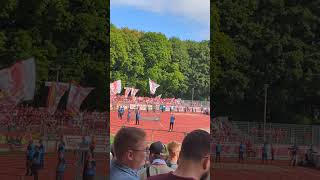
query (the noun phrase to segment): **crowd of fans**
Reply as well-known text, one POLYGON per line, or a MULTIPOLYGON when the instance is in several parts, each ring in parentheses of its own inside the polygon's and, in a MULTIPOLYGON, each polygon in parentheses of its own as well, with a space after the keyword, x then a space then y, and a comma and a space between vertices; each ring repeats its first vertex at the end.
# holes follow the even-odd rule
POLYGON ((126 127, 120 129, 115 136, 113 145, 112 146, 110 166, 110 179, 125 180, 129 179, 136 180, 153 180, 196 179, 204 180, 209 179, 210 167, 210 134, 203 130, 195 130, 191 132, 186 136, 181 144, 175 141, 171 142, 167 145, 164 145, 161 141, 154 142, 148 145, 146 141, 146 134, 143 129, 132 127, 126 127))
POLYGON ((77 115, 72 115, 68 112, 63 110, 57 110, 54 115, 49 114, 46 108, 36 108, 29 106, 18 106, 10 108, 6 106, 7 107, 0 107, 0 116, 8 115, 1 119, 0 118, 0 123, 1 127, 6 127, 8 132, 9 131, 31 132, 35 131, 39 132, 40 126, 46 125, 47 131, 53 134, 58 132, 61 127, 74 128, 84 127, 88 129, 107 129, 107 121, 106 117, 108 116, 108 112, 90 112, 84 111, 77 115))

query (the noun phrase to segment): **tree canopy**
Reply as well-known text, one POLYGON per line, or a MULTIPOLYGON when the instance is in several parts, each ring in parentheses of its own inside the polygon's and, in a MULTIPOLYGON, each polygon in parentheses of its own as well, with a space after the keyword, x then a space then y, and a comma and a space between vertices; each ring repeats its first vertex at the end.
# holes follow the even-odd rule
POLYGON ((0 7, 0 68, 4 68, 13 64, 18 60, 34 57, 36 61, 37 78, 36 85, 37 90, 35 100, 31 103, 36 106, 44 106, 46 99, 46 88, 44 85, 44 81, 55 81, 57 72, 56 69, 60 67, 59 74, 59 81, 64 82, 69 82, 72 80, 83 86, 95 87, 95 89, 84 103, 83 108, 88 109, 107 110, 108 78, 107 74, 109 58, 109 2, 102 0, 58 0, 54 1, 44 0, 40 1, 36 0, 21 1, 17 0, 2 0, 0 7))
POLYGON ((262 121, 264 108, 264 84, 268 84, 268 96, 267 113, 268 121, 309 124, 314 123, 320 123, 317 119, 317 112, 320 106, 320 33, 320 1, 278 0, 247 0, 241 1, 219 0, 211 3, 211 86, 213 109, 216 115, 229 115, 235 120, 262 121))
POLYGON ((191 99, 192 93, 192 88, 194 88, 194 100, 207 100, 209 97, 209 82, 210 63, 209 59, 210 51, 208 41, 194 42, 196 41, 184 41, 175 37, 171 38, 167 38, 164 34, 155 32, 144 32, 136 30, 132 30, 127 28, 118 28, 114 25, 111 25, 110 36, 110 48, 111 66, 110 77, 112 81, 121 79, 124 87, 135 87, 139 89, 138 96, 150 96, 148 80, 149 78, 157 82, 160 86, 157 90, 156 94, 162 94, 162 97, 173 97, 185 99, 191 99))

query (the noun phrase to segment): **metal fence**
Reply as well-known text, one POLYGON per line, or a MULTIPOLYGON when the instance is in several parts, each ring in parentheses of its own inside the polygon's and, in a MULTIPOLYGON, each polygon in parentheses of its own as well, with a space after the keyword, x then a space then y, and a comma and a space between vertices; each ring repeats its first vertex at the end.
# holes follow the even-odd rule
POLYGON ((229 143, 237 142, 245 140, 249 140, 255 144, 264 144, 264 132, 266 136, 266 141, 270 143, 281 144, 290 144, 297 143, 297 145, 309 145, 311 144, 316 145, 320 145, 320 126, 310 125, 285 124, 275 123, 266 123, 265 133, 263 123, 264 122, 256 122, 234 121, 230 121, 226 118, 215 118, 212 123, 212 127, 214 127, 218 130, 215 133, 216 138, 223 139, 224 142, 229 143))

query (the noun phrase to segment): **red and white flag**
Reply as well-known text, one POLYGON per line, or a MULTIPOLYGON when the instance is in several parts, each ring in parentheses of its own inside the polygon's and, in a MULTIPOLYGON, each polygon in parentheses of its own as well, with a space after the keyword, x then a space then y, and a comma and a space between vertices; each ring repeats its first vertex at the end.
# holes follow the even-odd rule
POLYGON ((131 96, 134 97, 135 97, 135 96, 139 90, 139 89, 132 88, 131 92, 131 96))
POLYGON ((49 87, 49 91, 47 103, 47 109, 50 114, 53 115, 55 112, 62 97, 68 89, 69 88, 69 84, 68 83, 54 82, 46 82, 45 85, 49 87))
POLYGON ((117 81, 112 82, 114 83, 110 83, 110 95, 113 95, 121 93, 122 88, 121 87, 121 80, 117 80, 117 81))
POLYGON ((152 80, 149 78, 150 93, 153 94, 155 94, 156 90, 160 85, 156 83, 152 80))
POLYGON ((125 94, 124 95, 126 99, 133 88, 127 87, 123 88, 125 89, 125 94))
POLYGON ((70 88, 67 104, 66 110, 72 114, 74 115, 79 113, 80 111, 80 107, 83 101, 94 88, 86 88, 74 85, 71 85, 70 88))
POLYGON ((9 97, 10 96, 14 98, 16 102, 16 104, 24 100, 32 100, 34 96, 35 89, 36 73, 35 66, 35 62, 33 58, 29 59, 24 61, 21 61, 8 68, 1 70, 0 71, 0 88, 1 90, 7 92, 9 97))

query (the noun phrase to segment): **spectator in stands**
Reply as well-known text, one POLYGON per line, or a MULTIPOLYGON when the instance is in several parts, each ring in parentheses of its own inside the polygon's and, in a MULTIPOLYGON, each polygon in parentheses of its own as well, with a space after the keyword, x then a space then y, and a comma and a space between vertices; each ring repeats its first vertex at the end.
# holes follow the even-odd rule
POLYGON ((241 140, 241 142, 239 146, 239 162, 242 162, 240 161, 244 162, 244 158, 245 146, 241 140))
POLYGON ((174 130, 173 129, 173 127, 175 119, 174 115, 171 113, 170 120, 169 132, 170 131, 174 130))
POLYGON ((137 170, 141 168, 145 162, 147 146, 146 141, 146 133, 141 129, 133 127, 127 127, 125 128, 121 128, 117 133, 114 139, 114 149, 116 160, 111 162, 110 171, 110 179, 123 180, 139 180, 139 176, 137 174, 137 170))
POLYGON ((185 137, 183 141, 179 158, 179 165, 177 169, 173 172, 168 173, 149 177, 148 180, 193 180, 191 179, 200 180, 204 180, 209 178, 210 168, 210 134, 203 130, 194 130, 185 137))
POLYGON ((220 157, 222 150, 222 145, 220 144, 220 140, 216 145, 216 162, 221 162, 221 157, 220 157))
POLYGON ((139 171, 139 175, 141 180, 146 180, 148 177, 160 174, 167 173, 173 171, 173 169, 168 167, 165 161, 165 156, 166 150, 165 145, 159 141, 151 144, 149 150, 150 151, 149 156, 149 162, 151 163, 149 167, 144 168, 139 171))
POLYGON ((33 140, 30 140, 28 146, 27 145, 26 160, 26 170, 27 168, 26 177, 27 175, 28 177, 29 173, 31 173, 30 176, 31 174, 32 176, 32 169, 31 171, 32 166, 32 162, 35 152, 35 145, 33 144, 33 140))
POLYGON ((45 145, 44 147, 43 142, 41 139, 39 142, 40 146, 39 146, 40 160, 40 168, 43 169, 44 167, 44 161, 45 149, 45 145))
POLYGON ((136 125, 139 125, 140 117, 140 111, 138 109, 136 112, 136 125))
POLYGON ((96 162, 93 157, 91 153, 88 153, 87 158, 84 165, 84 180, 94 180, 94 178, 96 174, 96 162))
POLYGON ((175 170, 176 170, 178 166, 177 162, 179 158, 179 154, 181 150, 181 144, 175 141, 171 141, 173 142, 168 143, 168 148, 169 156, 166 162, 168 166, 169 167, 175 170))
POLYGON ((64 158, 64 154, 62 152, 58 157, 58 163, 56 169, 56 180, 64 180, 64 174, 66 167, 66 162, 64 158))

